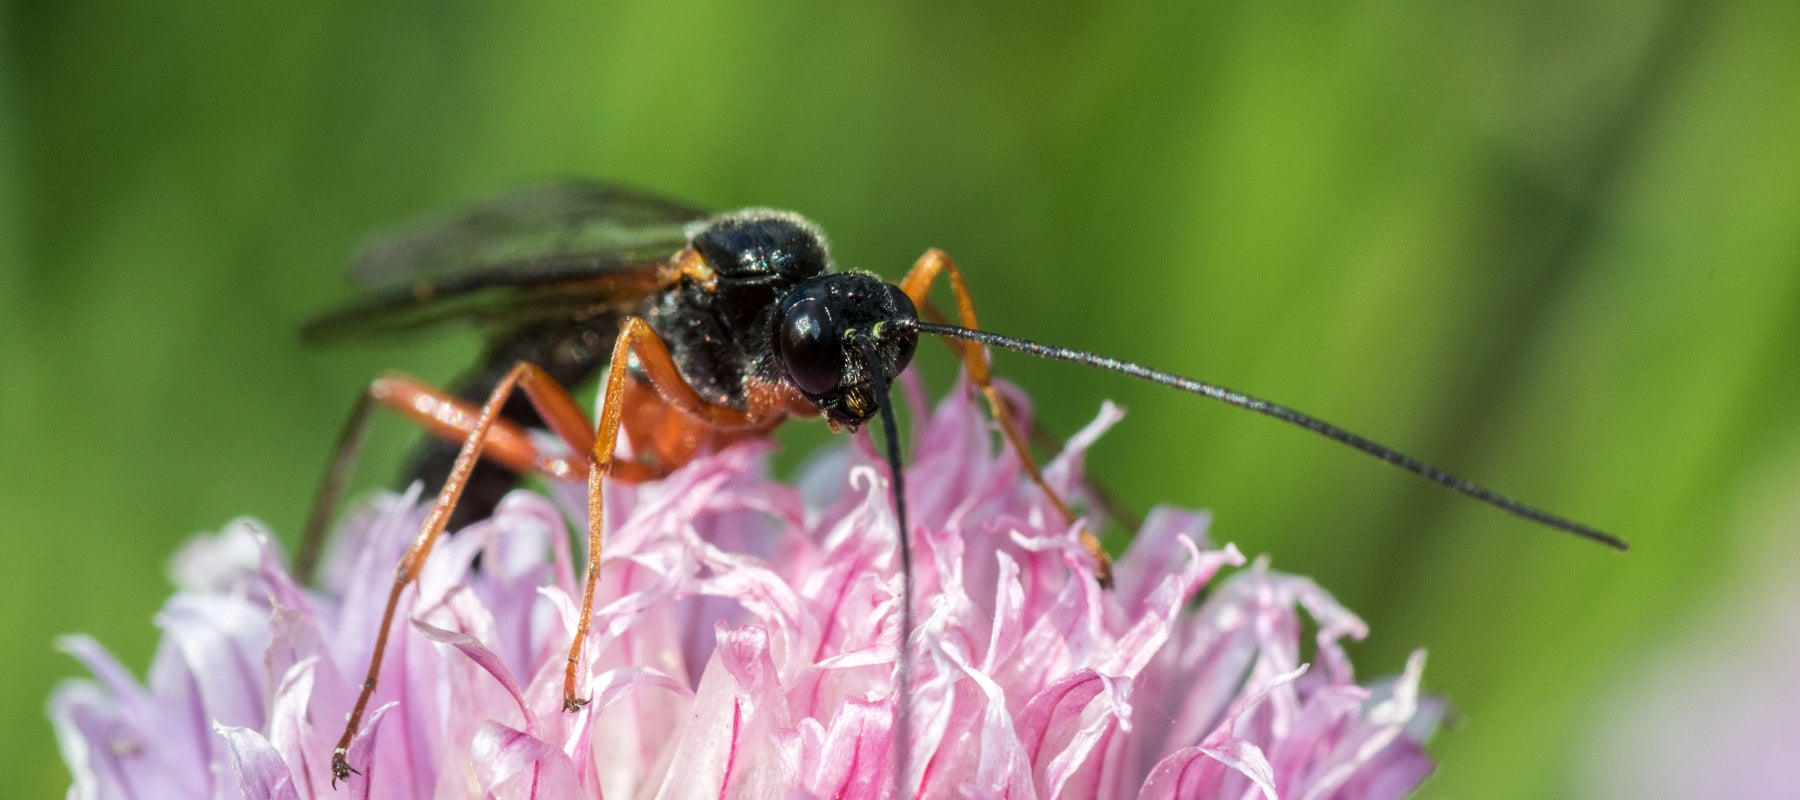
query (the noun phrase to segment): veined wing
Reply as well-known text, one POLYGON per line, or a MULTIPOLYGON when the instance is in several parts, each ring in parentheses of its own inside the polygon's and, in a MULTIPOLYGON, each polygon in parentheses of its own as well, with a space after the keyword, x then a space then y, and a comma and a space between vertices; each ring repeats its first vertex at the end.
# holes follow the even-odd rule
POLYGON ((306 326, 302 336, 314 341, 415 330, 454 320, 467 320, 486 327, 510 327, 542 319, 592 314, 640 299, 656 287, 656 269, 686 242, 686 226, 710 215, 702 209, 630 189, 591 182, 570 182, 514 192, 461 211, 415 222, 366 240, 352 261, 349 275, 366 291, 361 299, 306 326))

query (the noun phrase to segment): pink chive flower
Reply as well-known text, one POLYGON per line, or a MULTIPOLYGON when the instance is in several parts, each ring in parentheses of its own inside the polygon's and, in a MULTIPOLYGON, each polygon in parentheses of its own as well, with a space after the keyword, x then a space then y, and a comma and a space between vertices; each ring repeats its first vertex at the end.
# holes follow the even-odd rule
MULTIPOLYGON (((165 637, 142 684, 91 638, 71 635, 59 643, 95 676, 58 687, 48 707, 74 779, 70 798, 892 798, 899 576, 895 526, 882 462, 862 439, 819 456, 794 487, 770 480, 763 465, 767 443, 745 443, 647 485, 609 484, 606 555, 582 671, 589 705, 575 714, 560 711, 563 663, 579 590, 569 524, 586 513, 580 488, 511 494, 492 517, 441 542, 403 607, 370 713, 348 755, 362 773, 333 791, 328 762, 368 656, 395 562, 422 519, 418 493, 378 498, 342 526, 317 590, 296 585, 265 528, 243 520, 193 542, 173 560, 178 591, 156 617, 165 637)), ((1308 579, 1271 572, 1262 560, 1219 580, 1220 568, 1245 564, 1237 548, 1207 546, 1205 513, 1157 509, 1116 564, 1116 589, 1100 589, 1077 539, 998 441, 962 385, 918 427, 908 471, 917 624, 905 647, 913 658, 907 796, 939 798, 1386 798, 1404 796, 1433 770, 1420 745, 1441 712, 1419 689, 1422 652, 1379 688, 1357 686, 1340 640, 1363 637, 1366 625, 1308 579), (1302 611, 1316 624, 1311 663, 1301 663, 1302 611)), ((1121 414, 1109 404, 1046 470, 1054 486, 1081 497, 1080 456, 1121 414)))

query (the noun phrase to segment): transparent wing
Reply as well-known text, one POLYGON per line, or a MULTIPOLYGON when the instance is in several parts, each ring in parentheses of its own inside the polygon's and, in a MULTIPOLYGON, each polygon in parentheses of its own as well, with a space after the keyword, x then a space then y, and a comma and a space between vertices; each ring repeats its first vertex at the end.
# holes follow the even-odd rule
POLYGON ((353 281, 367 289, 412 288, 422 281, 464 283, 474 276, 491 273, 517 280, 538 277, 565 278, 572 271, 604 261, 662 259, 684 244, 686 224, 709 216, 708 212, 678 202, 626 188, 590 182, 571 182, 516 191, 451 214, 427 218, 372 237, 363 243, 349 268, 353 281))
POLYGON ((510 328, 537 320, 597 314, 633 302, 656 290, 656 269, 686 243, 686 226, 710 214, 685 204, 630 189, 598 183, 572 182, 518 191, 451 214, 424 219, 367 239, 351 262, 350 277, 365 290, 362 299, 306 325, 302 336, 314 341, 415 330, 454 320, 467 320, 487 328, 510 328))

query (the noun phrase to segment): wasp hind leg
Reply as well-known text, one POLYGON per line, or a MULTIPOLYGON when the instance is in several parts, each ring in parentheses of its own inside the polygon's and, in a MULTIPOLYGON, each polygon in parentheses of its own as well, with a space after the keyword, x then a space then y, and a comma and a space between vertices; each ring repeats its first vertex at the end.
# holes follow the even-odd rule
POLYGON ((519 426, 499 418, 500 410, 515 389, 523 390, 550 427, 579 451, 587 448, 593 437, 584 416, 566 390, 539 367, 521 361, 500 380, 482 406, 471 415, 469 405, 413 379, 389 374, 372 383, 351 419, 326 486, 327 493, 342 487, 337 462, 353 455, 370 410, 376 403, 395 409, 438 436, 462 435, 463 443, 454 464, 425 521, 396 568, 363 685, 331 758, 333 784, 359 772, 348 764, 347 752, 374 692, 401 595, 417 576, 445 527, 477 463, 483 456, 522 471, 569 475, 580 468, 567 460, 542 456, 519 426))
MULTIPOLYGON (((375 380, 360 394, 335 443, 331 463, 320 483, 295 557, 294 574, 302 584, 311 584, 326 538, 364 444, 372 411, 381 406, 394 411, 441 439, 460 444, 468 437, 480 412, 480 407, 409 376, 390 372, 375 380)), ((482 456, 514 472, 541 474, 550 477, 570 477, 572 468, 569 461, 540 455, 520 426, 502 417, 496 417, 482 456)), ((588 450, 592 427, 574 402, 534 402, 546 423, 577 452, 588 450)), ((550 379, 545 376, 533 380, 534 386, 550 379)))

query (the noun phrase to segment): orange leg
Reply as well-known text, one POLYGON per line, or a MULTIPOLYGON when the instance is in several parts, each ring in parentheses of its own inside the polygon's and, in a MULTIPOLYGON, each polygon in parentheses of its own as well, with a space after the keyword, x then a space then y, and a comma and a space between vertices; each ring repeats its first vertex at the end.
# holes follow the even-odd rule
MULTIPOLYGON (((473 429, 481 408, 411 377, 389 372, 371 383, 359 398, 334 448, 334 458, 318 491, 295 560, 295 575, 302 584, 310 583, 330 524, 355 465, 366 434, 369 417, 377 404, 394 410, 428 432, 453 442, 463 442, 473 429)), ((579 477, 586 464, 577 467, 568 460, 541 456, 521 427, 503 418, 494 418, 482 455, 513 470, 566 479, 579 477)), ((578 452, 590 449, 592 437, 591 424, 567 393, 546 376, 533 384, 551 384, 542 393, 545 399, 532 398, 533 405, 552 430, 578 452)))
MULTIPOLYGON (((380 668, 401 594, 417 577, 463 491, 474 465, 491 442, 504 442, 513 436, 522 441, 522 433, 508 423, 498 422, 499 411, 515 388, 523 389, 548 420, 581 416, 578 407, 563 389, 542 370, 528 363, 519 363, 498 383, 473 420, 455 418, 460 408, 437 401, 442 398, 435 392, 407 379, 382 378, 373 384, 368 395, 379 402, 401 404, 404 399, 415 401, 404 405, 405 413, 442 432, 442 424, 458 429, 466 424, 467 436, 449 475, 421 529, 399 563, 382 618, 365 680, 332 757, 333 784, 356 772, 347 762, 348 749, 378 682, 380 668), (496 438, 493 434, 497 426, 507 432, 496 438)), ((506 458, 519 458, 516 448, 506 458)))
MULTIPOLYGON (((572 400, 537 410, 562 440, 583 457, 574 459, 543 455, 520 426, 504 417, 494 419, 482 456, 514 471, 563 480, 585 480, 589 471, 585 452, 593 448, 594 426, 572 400)), ((614 461, 610 477, 635 483, 661 478, 690 459, 698 443, 684 451, 671 445, 665 432, 683 421, 703 434, 711 430, 666 406, 654 389, 635 377, 629 381, 624 428, 643 461, 614 461), (641 433, 652 424, 633 425, 638 416, 654 422, 656 436, 641 433)), ((401 414, 432 435, 454 442, 466 441, 480 415, 481 407, 410 377, 391 373, 373 383, 364 398, 373 399, 401 414)))
MULTIPOLYGON (((1075 523, 1075 515, 1062 497, 1047 484, 1004 398, 993 385, 991 371, 986 351, 980 344, 970 341, 951 344, 960 346, 960 356, 973 380, 980 389, 1001 432, 1020 460, 1031 480, 1038 485, 1069 524, 1075 523)), ((930 249, 918 259, 899 285, 917 307, 929 309, 928 294, 939 274, 947 273, 957 307, 959 323, 964 328, 980 329, 964 276, 942 250, 930 249)), ((1112 584, 1111 561, 1095 536, 1083 526, 1080 532, 1081 543, 1095 559, 1095 578, 1105 588, 1112 584)))
POLYGON ((627 317, 613 349, 601 407, 598 429, 589 457, 589 524, 588 556, 581 608, 565 667, 563 710, 573 712, 585 705, 588 699, 578 697, 575 689, 580 655, 589 628, 593 598, 600 564, 604 522, 602 481, 613 465, 613 455, 625 409, 624 400, 632 380, 629 370, 632 354, 637 356, 637 365, 663 402, 687 414, 697 422, 716 428, 745 428, 766 422, 749 412, 709 403, 682 379, 665 344, 641 318, 627 317))
MULTIPOLYGON (((325 538, 358 459, 372 411, 379 406, 390 408, 434 435, 452 442, 463 442, 473 429, 481 407, 408 376, 390 372, 373 382, 359 397, 334 447, 332 461, 318 490, 295 557, 294 573, 301 584, 310 583, 322 551, 325 538)), ((703 441, 721 448, 731 441, 706 435, 711 430, 687 415, 671 413, 654 386, 635 379, 630 382, 635 391, 625 402, 633 414, 624 424, 642 461, 615 462, 612 477, 635 483, 658 479, 690 460, 703 441), (684 424, 701 432, 671 433, 684 424)), ((586 478, 587 461, 542 456, 521 427, 503 417, 495 419, 482 455, 514 471, 567 480, 586 478)), ((593 448, 593 424, 560 386, 555 389, 563 398, 545 403, 533 398, 533 405, 550 429, 579 453, 593 448)))
MULTIPOLYGON (((629 392, 637 402, 666 405, 689 418, 685 424, 697 431, 676 438, 728 441, 771 428, 787 410, 770 402, 757 402, 751 412, 714 404, 702 397, 682 379, 665 344, 642 319, 626 318, 613 350, 598 428, 592 428, 568 392, 534 364, 520 362, 501 380, 480 409, 408 377, 390 375, 374 381, 347 429, 345 440, 359 438, 371 400, 395 409, 439 437, 464 440, 456 462, 418 535, 398 565, 365 681, 332 757, 333 783, 357 772, 346 762, 347 751, 377 685, 381 662, 402 592, 415 580, 462 493, 476 461, 484 455, 513 469, 564 478, 587 477, 589 488, 588 555, 580 615, 565 669, 564 710, 575 711, 587 703, 575 691, 577 666, 588 629, 603 546, 603 479, 616 472, 630 472, 619 477, 640 480, 666 473, 692 457, 693 447, 673 453, 658 452, 666 444, 651 436, 644 447, 655 463, 614 462, 613 456, 629 392), (541 455, 518 426, 497 416, 515 388, 523 391, 549 427, 574 448, 589 451, 585 464, 541 455), (634 365, 643 377, 642 382, 629 371, 634 365), (643 396, 646 386, 655 395, 643 396)), ((680 426, 664 423, 664 433, 680 426)))
MULTIPOLYGON (((401 414, 428 433, 451 441, 462 442, 474 431, 483 409, 408 376, 390 373, 376 380, 369 389, 369 397, 401 414)), ((516 472, 529 472, 562 479, 577 477, 586 467, 576 467, 567 460, 543 456, 520 425, 502 417, 493 418, 479 454, 516 472)), ((520 381, 535 409, 551 430, 578 452, 591 448, 593 436, 591 425, 567 391, 532 365, 530 381, 520 381)))

